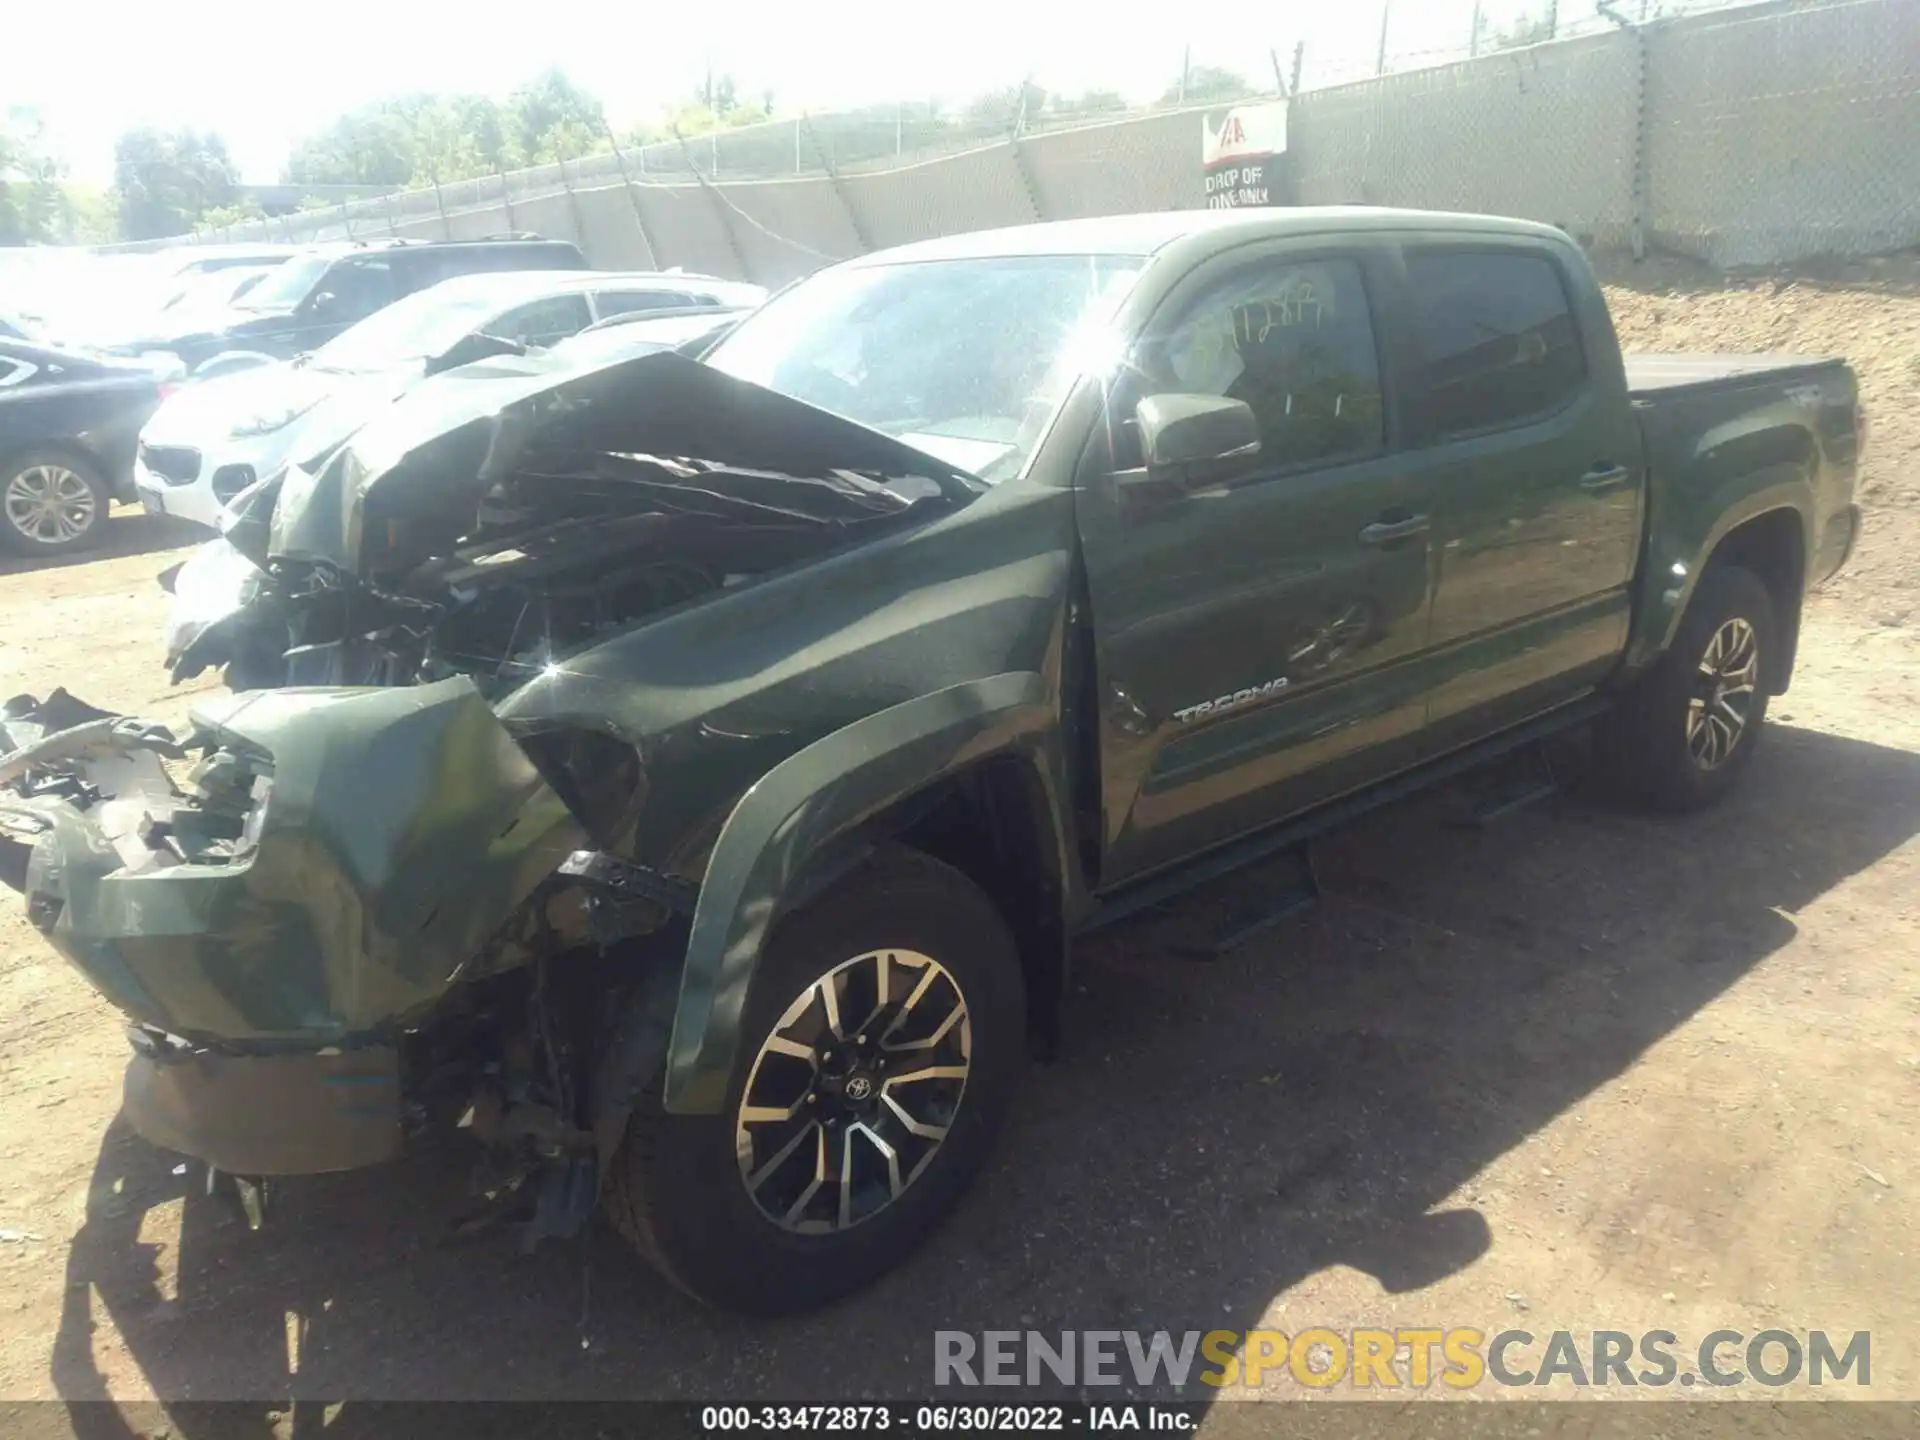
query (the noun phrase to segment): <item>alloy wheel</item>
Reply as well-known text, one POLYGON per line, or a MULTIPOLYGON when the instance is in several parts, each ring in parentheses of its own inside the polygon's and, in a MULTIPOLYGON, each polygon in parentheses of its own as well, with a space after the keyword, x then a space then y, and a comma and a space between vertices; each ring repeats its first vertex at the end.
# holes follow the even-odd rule
POLYGON ((1686 719, 1687 744, 1692 759, 1702 770, 1715 770, 1734 753, 1750 722, 1756 691, 1760 656, 1756 631, 1746 619, 1735 615, 1716 629, 1698 664, 1686 719))
POLYGON ((29 466, 13 476, 4 493, 4 513, 8 525, 25 539, 50 548, 71 544, 86 534, 95 521, 98 503, 92 489, 80 475, 65 466, 49 462, 29 466))
POLYGON ((877 950, 846 960, 811 984, 789 1005, 762 1044, 746 1080, 736 1119, 736 1152, 742 1180, 761 1214, 792 1233, 821 1234, 847 1229, 879 1213, 898 1200, 936 1156, 960 1109, 971 1062, 971 1025, 965 998, 953 975, 928 955, 906 950, 877 950))

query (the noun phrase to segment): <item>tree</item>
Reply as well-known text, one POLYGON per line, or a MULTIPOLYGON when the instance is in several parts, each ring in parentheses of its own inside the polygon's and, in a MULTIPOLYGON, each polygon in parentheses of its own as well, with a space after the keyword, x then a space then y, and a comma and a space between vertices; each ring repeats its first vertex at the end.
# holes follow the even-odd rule
POLYGON ((607 124, 601 102, 556 68, 547 70, 510 94, 505 106, 506 134, 517 150, 518 162, 524 165, 544 164, 606 148, 607 124))
POLYGON ((1255 88, 1241 75, 1225 68, 1205 65, 1193 65, 1186 70, 1184 84, 1177 77, 1161 97, 1162 104, 1188 103, 1193 104, 1244 98, 1256 93, 1255 88))
POLYGON ((323 130, 296 142, 283 169, 284 180, 297 184, 345 184, 403 186, 414 176, 415 148, 412 124, 398 101, 379 101, 344 114, 323 130))
POLYGON ((1026 120, 1039 115, 1047 104, 1049 92, 1029 79, 1018 84, 990 91, 977 97, 966 105, 962 112, 962 120, 971 127, 1011 131, 1026 120))
POLYGON ((51 242, 63 238, 71 226, 71 211, 61 183, 65 168, 47 147, 43 121, 37 110, 26 107, 11 107, 0 115, 0 246, 51 242))
POLYGON ((209 212, 232 204, 236 196, 237 175, 223 140, 216 134, 185 129, 173 132, 143 127, 124 133, 116 143, 113 188, 118 198, 123 232, 128 239, 164 238, 188 233, 209 212))
POLYGON ((1491 34, 1491 48, 1496 49, 1522 48, 1554 39, 1554 23, 1545 16, 1519 18, 1509 26, 1493 27, 1491 34))
POLYGON ((734 76, 724 73, 716 76, 710 73, 695 93, 669 110, 666 125, 667 134, 689 136, 710 131, 760 123, 770 118, 773 105, 773 93, 768 89, 757 99, 741 99, 734 76))
POLYGON ((1128 110, 1128 103, 1122 95, 1115 91, 1094 89, 1075 96, 1055 95, 1047 103, 1048 111, 1058 114, 1081 115, 1120 112, 1128 110))

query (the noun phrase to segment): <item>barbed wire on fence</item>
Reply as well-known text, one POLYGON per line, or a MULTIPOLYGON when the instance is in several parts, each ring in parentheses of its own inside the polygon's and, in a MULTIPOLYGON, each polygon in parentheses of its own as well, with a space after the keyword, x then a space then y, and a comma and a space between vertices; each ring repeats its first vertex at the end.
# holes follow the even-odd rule
MULTIPOLYGON (((1378 74, 1327 84, 1304 56, 1289 125, 1290 180, 1299 203, 1360 203, 1507 212, 1559 224, 1591 244, 1665 247, 1726 264, 1916 243, 1920 231, 1920 4, 1912 0, 1704 0, 1681 7, 1628 0, 1503 11, 1483 0, 1459 46, 1374 58, 1378 74), (1532 15, 1533 31, 1514 29, 1513 14, 1532 15)), ((773 283, 863 250, 966 228, 1198 204, 1201 118, 1228 103, 1221 97, 1200 104, 1030 112, 946 121, 934 105, 808 117, 676 140, 671 147, 616 147, 549 166, 396 194, 300 218, 304 239, 339 239, 372 233, 439 239, 526 228, 577 239, 598 264, 686 265, 773 283)), ((1271 94, 1293 87, 1276 49, 1271 94)))

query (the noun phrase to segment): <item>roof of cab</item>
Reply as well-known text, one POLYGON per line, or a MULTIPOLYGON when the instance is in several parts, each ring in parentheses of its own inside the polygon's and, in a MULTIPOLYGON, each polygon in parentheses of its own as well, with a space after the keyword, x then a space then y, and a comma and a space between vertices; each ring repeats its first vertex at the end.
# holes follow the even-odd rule
POLYGON ((879 251, 850 262, 853 266, 1028 255, 1105 255, 1145 257, 1188 237, 1215 234, 1227 239, 1343 231, 1442 230, 1565 238, 1555 227, 1507 217, 1356 206, 1352 207, 1277 207, 1185 210, 1139 213, 1040 223, 940 237, 879 251))

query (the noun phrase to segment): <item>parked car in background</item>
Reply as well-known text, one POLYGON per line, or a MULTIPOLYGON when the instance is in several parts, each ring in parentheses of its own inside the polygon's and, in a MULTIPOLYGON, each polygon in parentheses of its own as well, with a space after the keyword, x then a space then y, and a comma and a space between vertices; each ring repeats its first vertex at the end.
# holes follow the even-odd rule
POLYGON ((372 409, 402 392, 439 364, 459 362, 458 345, 477 334, 523 346, 548 347, 604 317, 692 311, 714 317, 754 306, 766 297, 763 288, 701 276, 649 272, 519 271, 460 276, 417 292, 362 321, 301 360, 272 363, 194 383, 155 412, 141 434, 134 475, 138 495, 146 510, 214 526, 225 503, 285 460, 297 436, 320 430, 344 436, 372 409))
POLYGON ((160 318, 190 301, 195 312, 225 304, 252 278, 284 262, 298 248, 290 245, 176 246, 154 252, 97 254, 82 250, 44 247, 47 252, 0 270, 0 308, 26 320, 32 332, 65 347, 117 349, 158 329, 179 324, 187 311, 160 318))
POLYGON ((82 549, 94 541, 107 520, 110 502, 134 499, 133 462, 138 430, 180 376, 177 363, 168 370, 146 362, 73 352, 32 341, 0 339, 0 553, 53 555, 82 549))
POLYGON ((396 239, 314 246, 300 251, 226 308, 168 324, 163 315, 148 334, 124 338, 111 347, 118 353, 162 351, 176 355, 190 370, 225 351, 242 351, 268 358, 289 358, 317 349, 357 323, 402 298, 456 276, 484 272, 588 269, 587 260, 575 244, 535 237, 466 242, 421 242, 396 239))

